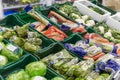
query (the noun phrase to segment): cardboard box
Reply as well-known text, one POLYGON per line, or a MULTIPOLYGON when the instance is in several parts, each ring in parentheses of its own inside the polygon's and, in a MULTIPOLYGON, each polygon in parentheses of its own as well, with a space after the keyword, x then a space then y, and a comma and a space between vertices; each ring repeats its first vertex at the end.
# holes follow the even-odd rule
POLYGON ((120 11, 120 0, 103 0, 103 5, 107 6, 112 9, 118 11, 120 11))

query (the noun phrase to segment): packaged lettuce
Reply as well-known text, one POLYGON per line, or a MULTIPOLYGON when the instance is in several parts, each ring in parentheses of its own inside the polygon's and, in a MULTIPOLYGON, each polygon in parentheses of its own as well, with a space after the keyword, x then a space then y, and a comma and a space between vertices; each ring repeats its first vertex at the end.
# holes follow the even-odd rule
POLYGON ((78 69, 79 67, 79 63, 77 64, 75 64, 70 67, 66 73, 67 76, 74 76, 75 69, 78 69))
POLYGON ((23 70, 17 71, 19 72, 14 72, 11 74, 7 76, 6 80, 30 80, 30 78, 28 74, 22 69, 23 70))
POLYGON ((87 76, 87 80, 98 80, 96 79, 104 80, 108 79, 109 75, 110 77, 109 73, 104 72, 104 73, 101 72, 99 73, 95 71, 93 71, 87 76))
POLYGON ((73 58, 72 60, 68 62, 61 66, 61 70, 64 72, 67 72, 69 68, 73 65, 78 63, 79 59, 78 61, 78 58, 73 58))
POLYGON ((88 80, 95 80, 99 75, 99 73, 94 71, 93 71, 89 74, 88 75, 86 78, 88 80))
POLYGON ((79 77, 80 76, 84 77, 90 73, 93 69, 94 64, 94 60, 92 59, 88 59, 90 60, 82 61, 82 65, 79 66, 79 68, 75 69, 74 73, 76 77, 77 75, 79 77))
POLYGON ((39 61, 35 61, 37 62, 33 62, 29 64, 25 67, 26 72, 32 77, 37 76, 44 76, 45 75, 47 70, 47 67, 43 62, 39 61))
POLYGON ((94 45, 90 47, 87 49, 87 55, 90 56, 94 56, 102 52, 102 49, 101 48, 96 46, 97 45, 94 45))
POLYGON ((109 53, 99 58, 96 62, 101 62, 99 61, 103 62, 106 62, 110 59, 114 58, 115 56, 109 53))
POLYGON ((9 62, 8 61, 7 57, 6 57, 2 55, 0 55, 0 67, 5 65, 9 62))
MULTIPOLYGON (((64 58, 55 63, 54 61, 53 67, 56 69, 60 69, 62 65, 63 65, 70 61, 71 59, 64 58)), ((60 71, 60 72, 64 73, 61 71, 60 71)))
POLYGON ((22 56, 23 52, 24 51, 20 48, 16 46, 11 44, 8 44, 2 49, 1 54, 7 57, 9 59, 7 60, 14 61, 18 59, 22 56))
POLYGON ((50 55, 42 59, 41 61, 45 63, 46 64, 48 64, 50 60, 50 59, 53 55, 54 54, 50 54, 50 55))

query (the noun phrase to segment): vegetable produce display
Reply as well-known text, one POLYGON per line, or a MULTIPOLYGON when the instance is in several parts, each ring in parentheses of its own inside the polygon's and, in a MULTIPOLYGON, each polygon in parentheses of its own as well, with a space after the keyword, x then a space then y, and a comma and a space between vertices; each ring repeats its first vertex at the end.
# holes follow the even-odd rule
MULTIPOLYGON (((97 60, 97 58, 101 57, 101 56, 105 55, 105 53, 102 51, 103 48, 102 47, 96 46, 96 44, 87 43, 85 41, 78 41, 78 42, 76 42, 75 44, 67 43, 64 44, 67 49, 79 55, 80 57, 84 57, 86 60, 87 58, 93 58, 94 60, 97 60), (99 55, 99 56, 98 56, 99 55), (98 57, 97 56, 98 56, 98 57)), ((92 42, 92 41, 91 41, 92 42)))
POLYGON ((68 27, 68 30, 70 29, 72 32, 84 32, 87 31, 84 29, 84 26, 78 24, 71 21, 70 20, 68 20, 63 17, 55 12, 54 11, 50 11, 49 15, 48 15, 48 18, 50 18, 53 21, 55 22, 54 20, 56 20, 56 23, 61 24, 62 25, 61 28, 62 30, 66 30, 66 27, 68 27), (53 19, 55 19, 53 20, 53 19))
MULTIPOLYGON (((5 80, 49 80, 43 76, 45 76, 47 71, 47 67, 43 62, 39 61, 35 61, 35 62, 30 63, 27 65, 26 65, 25 69, 21 69, 13 72, 10 72, 12 73, 8 75, 5 80)), ((55 78, 58 78, 60 80, 65 80, 59 77, 56 77, 50 80, 58 80, 55 78)))
POLYGON ((67 36, 64 32, 60 30, 55 26, 52 25, 45 19, 39 14, 35 11, 33 10, 27 13, 29 14, 39 21, 41 22, 34 22, 30 25, 38 31, 42 33, 49 38, 51 38, 55 40, 61 41, 65 39, 66 37, 67 39, 67 36), (46 30, 46 28, 47 28, 47 29, 46 30))
MULTIPOLYGON (((118 45, 114 45, 114 43, 110 42, 106 39, 102 38, 101 36, 94 33, 90 34, 87 33, 86 36, 87 34, 86 40, 76 40, 78 41, 74 43, 74 44, 70 42, 68 43, 64 42, 64 44, 65 48, 69 50, 70 51, 74 52, 74 54, 76 54, 81 57, 84 57, 84 59, 93 58, 95 60, 96 60, 100 57, 104 55, 106 54, 104 53, 114 52, 112 53, 117 53, 119 56, 119 46, 118 45)), ((69 39, 68 38, 68 42, 70 39, 71 41, 75 39, 73 38, 69 39)))
POLYGON ((99 24, 94 27, 93 27, 96 32, 97 32, 104 37, 111 41, 115 43, 120 43, 120 39, 119 41, 120 36, 118 35, 120 35, 120 31, 119 31, 116 29, 110 28, 107 24, 103 23, 99 23, 99 24))
MULTIPOLYGON (((27 17, 25 15, 21 16, 22 13, 11 15, 4 19, 5 20, 0 21, 0 55, 0 80, 4 79, 5 80, 119 80, 120 78, 120 42, 119 38, 120 34, 120 31, 108 25, 107 21, 99 23, 93 20, 92 21, 93 17, 91 19, 90 15, 81 14, 78 9, 71 4, 56 4, 48 7, 43 6, 34 8, 26 13, 27 17), (30 55, 37 59, 35 60, 31 60, 33 59, 28 57, 30 55), (11 21, 12 19, 19 23, 15 23, 11 21), (34 54, 29 54, 29 51, 31 53, 36 53, 34 54), (49 45, 47 44, 51 41, 49 45), (18 26, 18 25, 22 25, 23 26, 18 26), (28 55, 28 56, 25 57, 25 55, 28 55), (35 61, 38 60, 38 59, 41 61, 35 61), (29 19, 30 17, 30 20, 26 20, 29 19), (57 5, 56 7, 54 6, 57 5), (45 10, 45 15, 44 13, 45 10)), ((102 9, 88 5, 89 8, 95 12, 99 13, 99 14, 103 15, 106 13, 102 9)))
MULTIPOLYGON (((73 32, 86 32, 86 31, 83 25, 78 24, 72 21, 65 18, 59 14, 54 11, 51 10, 48 15, 49 16, 45 16, 47 17, 54 22, 61 25, 61 30, 66 31, 71 30, 73 32)), ((43 15, 44 15, 44 14, 43 13, 43 15)))
POLYGON ((89 27, 92 26, 96 25, 95 24, 95 21, 90 19, 90 16, 86 15, 82 15, 76 7, 71 5, 65 4, 62 6, 60 6, 59 11, 61 12, 72 19, 78 22, 79 23, 81 23, 89 27))
POLYGON ((76 57, 71 56, 68 52, 69 51, 67 51, 64 49, 54 54, 49 55, 46 57, 42 59, 42 61, 51 67, 59 73, 63 75, 67 80, 73 80, 83 78, 85 77, 85 75, 89 74, 92 69, 94 64, 94 60, 92 59, 91 59, 84 61, 78 61, 80 60, 76 57), (88 65, 90 66, 87 66, 88 65))
POLYGON ((9 40, 9 41, 14 43, 20 47, 21 47, 27 51, 31 52, 35 52, 42 47, 41 43, 42 45, 42 40, 40 39, 40 35, 36 32, 29 31, 29 28, 30 24, 28 24, 30 23, 26 24, 20 27, 21 26, 15 26, 12 28, 6 29, 8 30, 3 31, 3 34, 2 34, 4 38, 9 40))

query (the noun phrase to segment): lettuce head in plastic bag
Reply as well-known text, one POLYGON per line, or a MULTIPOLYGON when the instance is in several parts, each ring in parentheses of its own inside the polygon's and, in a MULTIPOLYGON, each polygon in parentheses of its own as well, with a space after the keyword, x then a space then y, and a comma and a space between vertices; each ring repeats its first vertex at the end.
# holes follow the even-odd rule
POLYGON ((29 76, 23 69, 17 72, 15 72, 9 75, 8 76, 6 79, 7 80, 30 80, 29 77, 29 76))
POLYGON ((35 61, 37 62, 33 62, 27 65, 25 69, 31 77, 36 76, 44 76, 45 75, 47 70, 47 67, 43 62, 39 61, 35 61))
POLYGON ((2 49, 1 54, 7 57, 9 59, 7 60, 14 61, 18 59, 22 56, 23 52, 24 51, 20 48, 16 46, 11 44, 8 44, 2 49))

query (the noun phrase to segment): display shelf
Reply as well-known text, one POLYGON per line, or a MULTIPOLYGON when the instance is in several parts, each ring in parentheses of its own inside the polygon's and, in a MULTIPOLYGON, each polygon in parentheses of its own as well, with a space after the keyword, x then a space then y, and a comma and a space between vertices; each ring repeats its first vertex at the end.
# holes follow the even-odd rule
MULTIPOLYGON (((23 8, 28 4, 23 4, 25 5, 18 5, 5 7, 2 9, 6 10, 15 9, 23 8)), ((34 3, 29 5, 33 6, 42 5, 40 4, 42 3, 34 3)))

